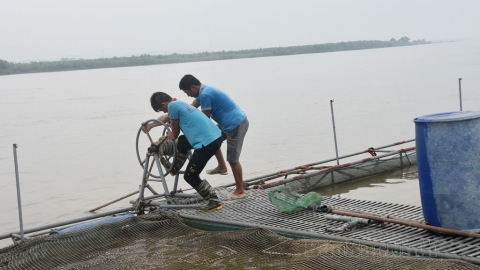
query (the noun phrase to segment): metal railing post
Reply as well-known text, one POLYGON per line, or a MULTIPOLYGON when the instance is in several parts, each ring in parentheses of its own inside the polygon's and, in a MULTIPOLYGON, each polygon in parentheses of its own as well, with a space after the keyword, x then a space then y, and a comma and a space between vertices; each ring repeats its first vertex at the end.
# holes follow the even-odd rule
POLYGON ((462 99, 461 86, 461 82, 462 78, 457 79, 459 80, 459 93, 460 107, 460 111, 462 111, 462 99))
POLYGON ((24 240, 23 222, 22 213, 21 197, 20 192, 20 187, 19 176, 17 158, 17 153, 16 148, 18 147, 17 144, 13 144, 14 159, 15 169, 16 181, 17 195, 18 207, 19 215, 20 233, 21 239, 24 240))
POLYGON ((163 186, 165 195, 170 193, 168 189, 167 182, 166 184, 165 176, 162 169, 160 160, 157 153, 155 153, 154 156, 154 161, 156 164, 162 181, 161 182, 163 186))
POLYGON ((145 159, 144 166, 144 171, 142 177, 142 181, 139 190, 139 198, 141 201, 144 200, 144 191, 147 184, 149 173, 148 167, 150 158, 151 157, 147 154, 145 159))
POLYGON ((336 134, 335 125, 334 115, 333 104, 334 100, 330 100, 331 111, 332 117, 332 121, 334 136, 335 147, 336 155, 337 165, 339 165, 338 149, 337 144, 336 134))

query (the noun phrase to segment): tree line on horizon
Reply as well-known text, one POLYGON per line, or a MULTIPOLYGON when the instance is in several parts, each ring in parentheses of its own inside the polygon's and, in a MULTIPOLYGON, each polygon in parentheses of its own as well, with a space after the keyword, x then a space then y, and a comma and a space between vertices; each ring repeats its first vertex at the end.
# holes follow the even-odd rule
POLYGON ((370 49, 413 45, 430 44, 430 42, 423 40, 425 39, 412 41, 406 36, 397 40, 393 38, 388 41, 373 40, 344 42, 320 44, 296 46, 253 49, 248 50, 205 52, 186 54, 153 55, 145 54, 138 56, 91 59, 63 59, 60 61, 35 61, 28 63, 20 63, 10 62, 0 59, 0 75, 6 75, 45 72, 67 71, 92 69, 124 67, 192 62, 221 60, 263 57, 319 53, 342 51, 370 49))

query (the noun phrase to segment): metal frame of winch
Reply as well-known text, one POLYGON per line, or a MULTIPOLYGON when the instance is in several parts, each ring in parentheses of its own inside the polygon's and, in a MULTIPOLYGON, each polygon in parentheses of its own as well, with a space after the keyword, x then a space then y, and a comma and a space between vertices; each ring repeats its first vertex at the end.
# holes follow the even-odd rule
MULTIPOLYGON (((204 206, 196 203, 204 199, 199 194, 185 194, 181 189, 177 190, 178 186, 179 176, 185 172, 180 170, 175 176, 172 191, 170 191, 167 184, 166 177, 171 171, 173 168, 177 154, 176 141, 174 141, 174 145, 173 156, 163 156, 158 153, 150 153, 147 151, 143 160, 141 159, 139 145, 139 140, 141 133, 145 133, 149 137, 150 143, 154 144, 149 133, 142 130, 141 126, 137 132, 136 141, 136 152, 138 160, 143 169, 141 184, 139 187, 139 195, 136 201, 131 201, 136 211, 137 210, 142 214, 147 207, 170 208, 199 208, 204 206), (147 182, 161 182, 164 192, 160 193, 156 192, 147 182), (160 161, 161 156, 168 161, 172 157, 171 167, 164 166, 160 161), (154 195, 145 197, 145 189, 149 189, 154 195), (155 164, 158 171, 158 176, 151 172, 154 166, 155 164), (150 163, 151 157, 154 160, 150 163), (165 200, 157 200, 162 198, 165 200)), ((171 131, 167 124, 157 119, 151 119, 144 122, 144 125, 154 121, 164 128, 162 134, 163 136, 167 134, 167 131, 171 131)), ((190 159, 191 155, 191 151, 189 151, 188 158, 190 159)), ((160 144, 164 142, 165 141, 161 141, 160 144)))

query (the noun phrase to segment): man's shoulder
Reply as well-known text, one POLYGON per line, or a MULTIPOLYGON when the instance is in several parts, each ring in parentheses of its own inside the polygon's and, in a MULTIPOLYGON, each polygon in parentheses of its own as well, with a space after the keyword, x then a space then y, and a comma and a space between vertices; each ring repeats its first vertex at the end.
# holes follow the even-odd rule
POLYGON ((181 107, 185 105, 187 105, 189 104, 185 102, 180 100, 176 100, 174 101, 173 101, 169 104, 173 104, 172 105, 181 107))
POLYGON ((202 91, 201 91, 200 95, 204 94, 205 95, 219 94, 223 94, 223 91, 216 87, 209 85, 203 85, 202 91))
POLYGON ((181 101, 177 100, 173 101, 172 101, 168 104, 169 108, 171 105, 173 107, 177 107, 180 103, 181 105, 181 101))
POLYGON ((176 100, 171 102, 170 102, 168 106, 170 107, 168 108, 173 108, 177 110, 183 110, 187 107, 184 105, 189 105, 186 102, 178 100, 176 100))

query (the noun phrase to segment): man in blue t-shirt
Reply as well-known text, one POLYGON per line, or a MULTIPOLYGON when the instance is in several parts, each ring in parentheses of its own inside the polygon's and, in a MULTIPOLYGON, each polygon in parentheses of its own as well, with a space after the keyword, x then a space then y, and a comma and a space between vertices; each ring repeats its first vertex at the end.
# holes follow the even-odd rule
MULTIPOLYGON (((243 174, 242 167, 239 161, 240 154, 242 149, 244 139, 249 126, 249 122, 245 113, 226 93, 215 87, 202 84, 198 79, 191 75, 185 75, 181 80, 179 84, 179 88, 184 91, 187 95, 195 98, 192 104, 195 108, 201 106, 201 110, 209 117, 217 122, 222 131, 222 138, 227 140, 227 158, 234 176, 236 187, 235 191, 225 197, 226 200, 239 199, 246 197, 243 184, 243 174)), ((207 170, 207 174, 227 174, 227 169, 220 148, 215 155, 218 162, 218 166, 211 170, 207 170)))
MULTIPOLYGON (((160 116, 159 120, 166 122, 170 121, 172 131, 167 133, 168 139, 173 140, 178 138, 177 147, 177 158, 174 162, 173 168, 171 172, 174 175, 180 171, 188 156, 188 151, 194 149, 193 154, 185 170, 184 179, 209 203, 198 211, 203 212, 208 212, 216 210, 220 210, 222 206, 214 190, 206 180, 202 181, 199 175, 202 171, 211 157, 219 150, 222 143, 221 132, 214 123, 199 110, 187 103, 171 98, 168 94, 161 92, 156 92, 151 97, 151 106, 157 112, 161 111, 169 114, 160 116), (184 135, 179 135, 181 130, 184 135)), ((144 127, 144 131, 148 132, 152 127, 160 125, 156 121, 148 124, 144 127)))

